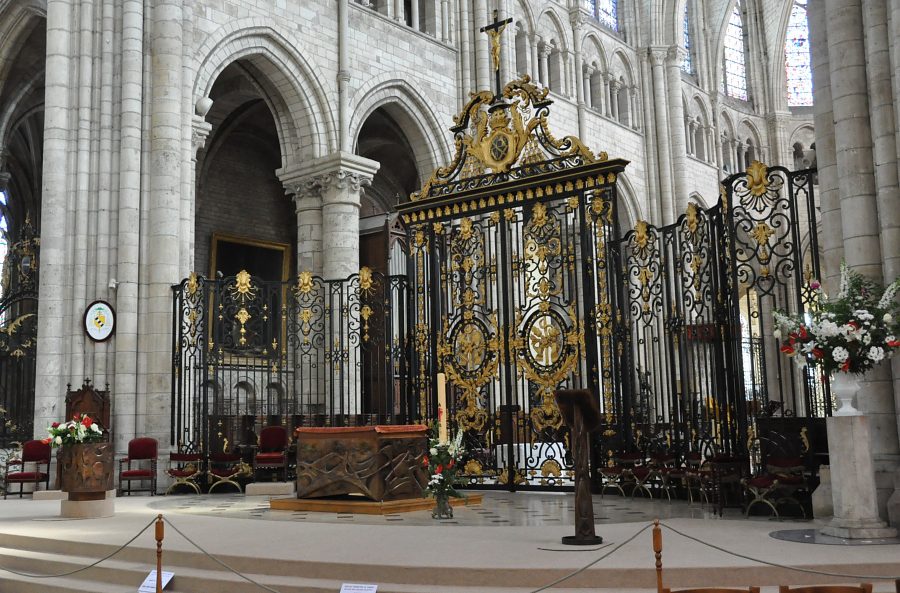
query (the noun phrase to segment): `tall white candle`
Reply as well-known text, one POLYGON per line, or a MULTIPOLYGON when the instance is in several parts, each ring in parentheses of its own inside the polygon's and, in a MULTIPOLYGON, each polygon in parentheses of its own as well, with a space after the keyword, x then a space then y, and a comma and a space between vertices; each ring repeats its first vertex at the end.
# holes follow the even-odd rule
POLYGON ((446 377, 444 373, 437 373, 437 380, 438 415, 439 431, 439 444, 448 444, 448 414, 446 390, 446 377))

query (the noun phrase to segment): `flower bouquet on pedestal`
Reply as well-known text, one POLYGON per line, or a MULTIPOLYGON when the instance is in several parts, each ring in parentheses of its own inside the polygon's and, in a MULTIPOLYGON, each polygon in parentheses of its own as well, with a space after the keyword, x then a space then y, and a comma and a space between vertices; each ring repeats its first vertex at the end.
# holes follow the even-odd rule
POLYGON ((63 423, 53 422, 48 428, 49 437, 43 439, 43 442, 50 444, 53 448, 65 445, 100 442, 103 440, 103 431, 86 413, 79 416, 77 414, 72 420, 63 423))
POLYGON ((897 320, 899 307, 894 299, 900 289, 900 277, 883 290, 874 283, 842 264, 840 289, 835 299, 826 301, 819 282, 814 280, 809 284, 817 298, 812 310, 802 315, 794 315, 775 311, 776 330, 773 336, 782 341, 781 352, 795 359, 798 363, 818 367, 831 379, 832 389, 842 405, 833 415, 856 415, 861 413, 852 406, 852 399, 859 387, 853 375, 863 374, 894 353, 900 346, 900 325, 897 320))
POLYGON ((101 428, 86 414, 82 414, 65 423, 54 422, 48 428, 49 436, 43 441, 55 448, 60 447, 58 462, 60 469, 60 487, 62 491, 67 492, 69 501, 103 500, 106 492, 113 489, 113 444, 104 441, 105 437, 101 428))
POLYGON ((464 451, 462 445, 463 432, 459 431, 453 441, 443 442, 435 438, 430 439, 428 452, 423 459, 423 463, 430 477, 429 482, 423 490, 423 496, 432 496, 435 500, 435 506, 431 516, 436 519, 445 519, 453 517, 453 512, 449 497, 460 497, 464 496, 456 489, 460 468, 460 460, 464 451))

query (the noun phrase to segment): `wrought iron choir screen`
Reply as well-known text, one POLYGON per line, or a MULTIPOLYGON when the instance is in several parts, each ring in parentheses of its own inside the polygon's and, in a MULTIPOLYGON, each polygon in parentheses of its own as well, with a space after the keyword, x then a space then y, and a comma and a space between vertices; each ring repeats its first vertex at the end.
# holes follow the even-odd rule
POLYGON ((626 442, 614 445, 711 453, 746 454, 755 419, 762 417, 822 417, 831 414, 831 401, 826 385, 814 371, 794 365, 779 353, 779 344, 773 336, 773 310, 804 312, 813 306, 809 280, 820 276, 813 169, 794 172, 753 162, 746 173, 733 175, 722 183, 719 202, 708 210, 692 203, 675 224, 659 228, 641 221, 614 246, 625 288, 620 331, 627 346, 622 371, 637 382, 623 409, 626 442))
POLYGON ((610 264, 610 244, 616 237, 616 183, 627 162, 594 154, 575 137, 555 138, 549 130, 547 89, 539 89, 526 78, 508 83, 499 93, 475 93, 455 121, 456 156, 449 166, 437 170, 425 186, 399 211, 408 231, 412 331, 410 377, 423 417, 435 418, 435 375, 446 372, 449 386, 449 419, 463 433, 468 456, 464 474, 471 485, 515 488, 571 486, 573 471, 567 431, 551 394, 558 388, 587 388, 601 396, 607 432, 619 432, 620 391, 628 386, 615 380, 614 368, 619 351, 614 330, 616 266, 610 264))
POLYGON ((172 442, 181 450, 218 452, 240 444, 255 444, 258 432, 265 424, 284 424, 290 427, 399 423, 415 414, 405 396, 405 321, 406 279, 364 269, 344 280, 326 281, 305 271, 289 282, 263 281, 242 271, 235 276, 213 280, 194 275, 174 288, 172 442))

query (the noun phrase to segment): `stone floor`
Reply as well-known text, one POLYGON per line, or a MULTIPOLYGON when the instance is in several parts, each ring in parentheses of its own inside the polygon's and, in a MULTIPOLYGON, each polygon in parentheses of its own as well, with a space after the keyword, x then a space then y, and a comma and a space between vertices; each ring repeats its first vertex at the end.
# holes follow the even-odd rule
MULTIPOLYGON (((161 512, 169 512, 281 521, 297 521, 311 523, 346 523, 372 525, 428 526, 439 525, 480 526, 550 526, 573 525, 574 513, 574 497, 569 493, 483 491, 483 504, 454 508, 454 518, 435 522, 429 510, 380 516, 360 514, 274 511, 269 509, 269 496, 245 496, 237 494, 189 495, 174 495, 154 500, 148 506, 161 512)), ((624 498, 616 496, 593 496, 595 524, 646 523, 656 518, 663 519, 678 518, 720 520, 719 516, 712 512, 707 505, 691 504, 681 500, 665 501, 624 498)), ((744 516, 738 508, 726 508, 721 519, 740 519, 744 516)), ((750 517, 751 521, 769 521, 768 517, 750 517)), ((778 525, 778 521, 772 521, 773 527, 778 525)))

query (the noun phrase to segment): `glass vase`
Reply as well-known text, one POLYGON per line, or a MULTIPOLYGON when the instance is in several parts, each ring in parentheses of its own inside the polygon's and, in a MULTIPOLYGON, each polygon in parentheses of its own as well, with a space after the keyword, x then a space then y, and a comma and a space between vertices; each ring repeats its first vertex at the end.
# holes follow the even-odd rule
POLYGON ((432 519, 453 519, 453 511, 448 494, 434 494, 435 505, 432 511, 432 519))
POLYGON ((840 404, 839 408, 833 412, 833 416, 852 416, 863 415, 860 411, 853 406, 853 399, 859 390, 860 386, 855 376, 849 373, 839 372, 833 375, 831 379, 831 390, 840 404))

